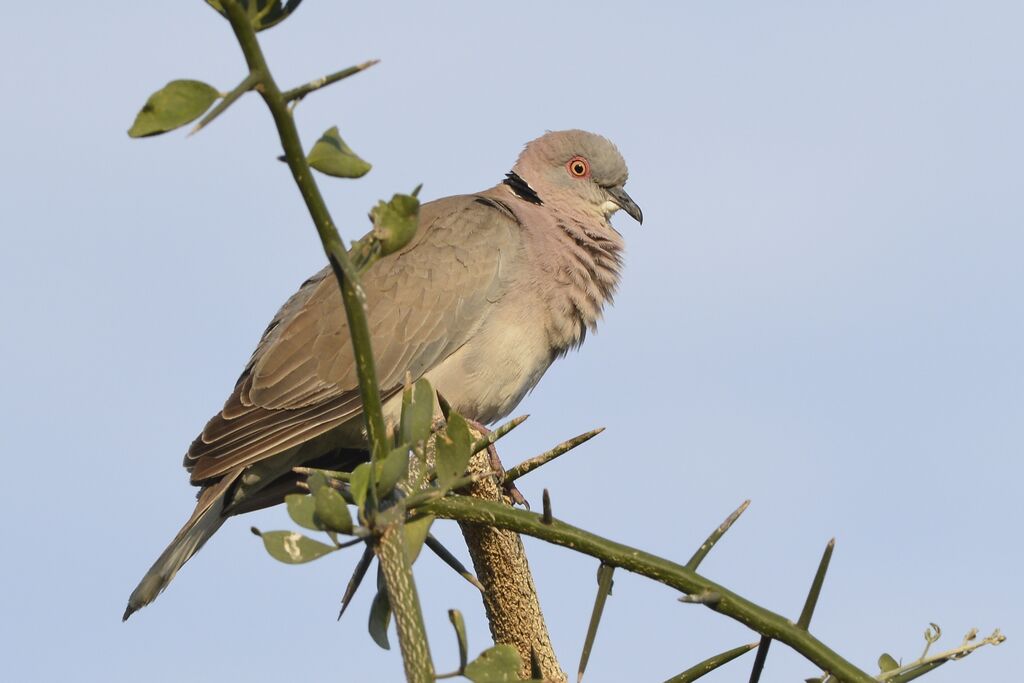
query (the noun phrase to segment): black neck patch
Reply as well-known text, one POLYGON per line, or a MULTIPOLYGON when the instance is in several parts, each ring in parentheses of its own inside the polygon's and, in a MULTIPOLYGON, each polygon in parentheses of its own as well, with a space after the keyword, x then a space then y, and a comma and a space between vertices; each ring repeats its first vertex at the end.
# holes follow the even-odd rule
POLYGON ((506 178, 503 183, 509 186, 513 193, 518 197, 528 202, 538 205, 543 205, 542 200, 529 184, 514 172, 510 172, 506 174, 506 178))

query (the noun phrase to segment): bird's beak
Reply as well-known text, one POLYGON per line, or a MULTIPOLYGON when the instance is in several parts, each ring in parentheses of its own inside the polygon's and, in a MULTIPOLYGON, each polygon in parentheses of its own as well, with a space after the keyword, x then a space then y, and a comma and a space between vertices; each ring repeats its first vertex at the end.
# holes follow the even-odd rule
POLYGON ((643 214, 640 208, 626 192, 622 186, 617 186, 606 189, 612 202, 629 215, 639 223, 643 224, 643 214))

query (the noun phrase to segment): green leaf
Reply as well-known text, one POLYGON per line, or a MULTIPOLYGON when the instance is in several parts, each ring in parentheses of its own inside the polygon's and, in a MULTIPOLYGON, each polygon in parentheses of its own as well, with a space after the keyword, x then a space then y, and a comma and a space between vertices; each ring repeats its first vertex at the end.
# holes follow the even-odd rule
POLYGON ((404 526, 404 544, 406 557, 410 566, 414 563, 418 556, 429 532, 430 527, 434 519, 433 515, 428 515, 410 522, 407 522, 404 526))
POLYGON ((386 650, 390 649, 387 631, 391 617, 391 611, 389 599, 385 589, 380 587, 372 602, 369 617, 368 630, 371 637, 377 645, 386 650))
POLYGON ((362 463, 353 470, 349 481, 350 490, 357 508, 361 511, 363 510, 368 493, 369 478, 370 472, 370 463, 362 463))
POLYGON ((409 449, 406 445, 392 450, 382 459, 377 462, 376 481, 378 496, 383 497, 390 493, 408 472, 409 466, 409 449))
POLYGON ((316 493, 321 487, 331 487, 326 476, 320 472, 312 472, 307 478, 307 484, 311 493, 316 493))
POLYGON ((892 656, 887 653, 884 653, 879 657, 878 662, 881 672, 888 672, 899 668, 899 664, 892 656))
POLYGON ((340 533, 351 534, 353 526, 346 502, 339 492, 328 486, 320 486, 313 495, 315 510, 315 519, 321 523, 323 527, 340 533))
POLYGON ((436 467, 438 483, 442 489, 448 488, 452 482, 465 474, 471 455, 472 438, 466 420, 453 411, 449 417, 446 429, 438 435, 436 442, 436 467))
MULTIPOLYGON (((288 17, 300 4, 303 0, 289 0, 284 4, 279 0, 239 0, 240 4, 244 8, 254 30, 258 32, 274 26, 288 17)), ((218 0, 206 0, 209 5, 226 17, 226 14, 218 0)))
POLYGON ((403 393, 403 406, 400 432, 402 441, 415 447, 428 438, 433 419, 434 409, 434 392, 429 382, 425 378, 417 381, 410 389, 403 393), (408 402, 405 398, 408 393, 408 402))
POLYGON ((313 540, 297 532, 281 531, 272 531, 260 533, 266 549, 271 556, 282 562, 290 564, 299 564, 314 560, 336 550, 336 547, 324 544, 313 540))
POLYGON ((175 80, 170 82, 162 89, 152 94, 137 115, 127 135, 136 138, 157 135, 180 127, 198 118, 220 97, 220 93, 213 87, 203 82, 192 80, 175 80))
POLYGON ((516 648, 507 644, 500 644, 487 649, 476 659, 466 666, 464 676, 475 683, 505 683, 520 680, 519 675, 521 660, 516 648))
POLYGON ((308 161, 311 167, 321 172, 334 177, 355 178, 363 176, 371 169, 371 165, 356 155, 341 138, 337 127, 332 127, 322 135, 320 139, 316 142, 308 156, 308 161))
POLYGON ((381 255, 386 255, 399 250, 408 244, 414 236, 418 227, 418 216, 420 203, 417 197, 411 195, 395 194, 389 202, 379 201, 369 214, 374 226, 372 233, 373 237, 381 245, 381 255))
POLYGON ((314 519, 315 503, 311 496, 303 494, 289 494, 285 498, 288 513, 292 520, 299 525, 307 529, 314 530, 322 530, 322 527, 316 523, 314 519))
POLYGON ((459 610, 451 608, 448 612, 449 618, 456 633, 458 643, 459 657, 459 673, 463 672, 467 666, 468 652, 468 642, 465 624, 463 616, 459 610))

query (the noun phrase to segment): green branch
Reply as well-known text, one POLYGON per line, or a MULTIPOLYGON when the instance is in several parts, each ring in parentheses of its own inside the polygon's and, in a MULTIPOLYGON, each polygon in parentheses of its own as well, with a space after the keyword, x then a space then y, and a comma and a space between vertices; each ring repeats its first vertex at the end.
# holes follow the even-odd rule
POLYGON ((253 78, 259 79, 255 89, 259 91, 271 112, 278 131, 285 154, 286 161, 308 209, 340 287, 354 349, 358 372, 360 393, 372 451, 374 458, 383 456, 386 443, 386 430, 382 413, 382 406, 371 347, 370 335, 365 308, 365 295, 359 284, 347 251, 327 208, 310 169, 292 116, 288 109, 286 100, 272 77, 254 31, 245 12, 235 0, 226 0, 222 4, 241 48, 253 78))
MULTIPOLYGON (((289 168, 311 216, 341 291, 357 368, 360 394, 373 464, 382 459, 390 450, 371 346, 371 339, 365 306, 366 298, 344 244, 336 228, 312 174, 286 98, 273 79, 248 16, 236 0, 221 0, 221 4, 242 50, 250 73, 233 93, 241 94, 249 86, 260 92, 274 119, 289 168)), ((433 682, 434 673, 420 605, 409 561, 404 550, 404 519, 400 518, 378 530, 380 536, 375 548, 379 558, 396 624, 408 681, 433 682)), ((366 508, 371 527, 378 514, 378 505, 375 466, 370 464, 366 508)))
POLYGON ((786 618, 767 610, 678 564, 625 545, 605 539, 558 520, 545 524, 539 514, 518 510, 502 504, 460 496, 451 496, 424 503, 416 511, 458 521, 486 524, 531 536, 595 557, 603 562, 653 579, 689 594, 714 593, 718 599, 706 602, 708 607, 740 622, 760 633, 784 643, 844 683, 872 683, 874 679, 847 661, 816 638, 786 618))

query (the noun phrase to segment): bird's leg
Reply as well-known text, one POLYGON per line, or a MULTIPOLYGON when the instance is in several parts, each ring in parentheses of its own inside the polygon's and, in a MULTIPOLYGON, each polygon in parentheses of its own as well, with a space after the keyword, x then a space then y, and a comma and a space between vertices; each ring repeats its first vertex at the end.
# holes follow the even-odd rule
MULTIPOLYGON (((495 444, 492 443, 488 445, 487 449, 491 469, 497 473, 497 476, 505 494, 512 500, 514 504, 519 504, 529 510, 530 506, 528 502, 516 486, 514 482, 505 482, 505 477, 506 471, 499 457, 495 444)), ((467 421, 473 429, 478 431, 481 435, 486 436, 491 431, 479 422, 467 418, 467 421)))

